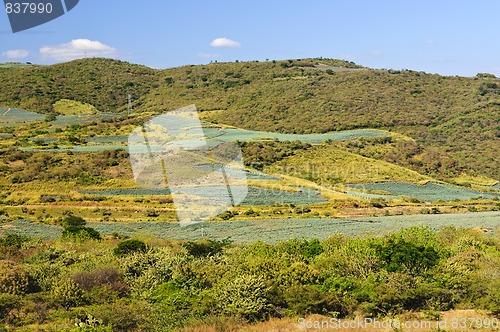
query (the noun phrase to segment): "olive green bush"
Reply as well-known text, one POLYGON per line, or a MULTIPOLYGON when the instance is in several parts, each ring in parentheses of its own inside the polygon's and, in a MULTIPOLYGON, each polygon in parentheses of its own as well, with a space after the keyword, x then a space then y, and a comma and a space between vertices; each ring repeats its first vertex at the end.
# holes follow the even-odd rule
POLYGON ((1 260, 0 263, 0 293, 5 293, 15 295, 23 295, 28 293, 30 289, 30 281, 30 277, 23 267, 18 265, 14 262, 1 260))

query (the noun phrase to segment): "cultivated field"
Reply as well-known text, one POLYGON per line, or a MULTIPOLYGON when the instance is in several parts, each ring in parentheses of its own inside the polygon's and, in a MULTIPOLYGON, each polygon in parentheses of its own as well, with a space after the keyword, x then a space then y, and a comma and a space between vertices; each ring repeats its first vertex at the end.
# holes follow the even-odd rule
POLYGON ((413 197, 423 201, 442 201, 465 200, 480 198, 484 198, 493 199, 500 196, 500 192, 496 193, 488 192, 484 192, 443 184, 430 182, 423 185, 397 182, 382 182, 380 183, 354 184, 350 184, 349 187, 371 191, 381 191, 386 192, 390 195, 374 195, 369 193, 364 195, 371 198, 375 196, 378 198, 386 198, 390 199, 399 196, 413 197))
MULTIPOLYGON (((288 240, 292 238, 325 239, 336 233, 342 233, 350 236, 373 235, 380 236, 387 233, 415 226, 426 226, 436 229, 452 226, 458 228, 469 228, 476 229, 482 233, 500 233, 500 212, 486 212, 481 213, 427 215, 411 215, 384 217, 350 218, 341 219, 317 218, 252 221, 210 222, 197 223, 186 227, 181 227, 178 223, 156 222, 134 222, 128 223, 106 222, 89 222, 88 225, 103 234, 110 235, 114 233, 127 236, 144 238, 153 237, 166 239, 193 240, 206 238, 222 240, 229 237, 237 243, 249 243, 259 240, 269 243, 274 243, 288 240)), ((24 220, 18 220, 0 226, 0 232, 5 232, 50 240, 57 239, 61 236, 61 229, 55 226, 39 224, 24 220)))

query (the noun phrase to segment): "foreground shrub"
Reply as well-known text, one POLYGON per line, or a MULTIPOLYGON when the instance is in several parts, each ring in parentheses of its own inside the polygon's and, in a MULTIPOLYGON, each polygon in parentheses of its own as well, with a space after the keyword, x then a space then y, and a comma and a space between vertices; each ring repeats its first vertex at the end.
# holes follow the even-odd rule
POLYGON ((102 292, 104 288, 116 293, 116 294, 121 297, 126 295, 130 292, 128 286, 125 282, 123 274, 117 270, 113 268, 106 268, 88 272, 84 271, 75 273, 71 276, 71 280, 73 281, 85 291, 90 291, 97 288, 102 292))
POLYGON ((23 268, 19 266, 15 263, 10 261, 0 261, 0 293, 4 293, 16 295, 22 295, 28 293, 30 286, 30 279, 28 274, 23 268))
POLYGON ((218 302, 220 307, 225 314, 229 316, 241 317, 248 321, 256 321, 268 318, 271 310, 271 306, 267 297, 267 290, 263 280, 259 277, 251 275, 243 275, 231 281, 220 289, 220 293, 218 295, 218 302))
POLYGON ((93 317, 101 322, 105 326, 112 326, 112 331, 117 332, 124 332, 140 330, 141 331, 158 331, 156 326, 152 329, 141 329, 140 327, 145 324, 151 312, 151 307, 147 302, 134 300, 133 302, 125 299, 121 299, 113 303, 89 307, 89 312, 93 317))
POLYGON ((84 304, 84 292, 80 286, 70 279, 66 279, 56 284, 52 291, 52 295, 56 303, 62 307, 67 310, 72 307, 76 307, 84 304))
POLYGON ((0 247, 6 247, 10 246, 15 247, 19 249, 21 248, 23 243, 28 242, 31 240, 30 238, 25 236, 13 234, 8 234, 7 236, 0 238, 0 247))
POLYGON ((335 294, 325 293, 321 292, 314 286, 295 285, 285 290, 283 295, 288 313, 294 315, 298 315, 321 314, 326 312, 339 314, 344 312, 341 303, 335 294))
POLYGON ((412 242, 401 239, 389 239, 385 244, 376 246, 376 251, 377 255, 384 263, 384 268, 390 272, 401 272, 408 271, 413 274, 419 274, 436 265, 440 259, 439 254, 433 247, 429 246, 418 245, 412 242))
POLYGON ((0 322, 5 322, 6 319, 10 311, 16 308, 18 308, 22 306, 22 304, 21 299, 17 296, 9 294, 4 294, 0 293, 0 322))

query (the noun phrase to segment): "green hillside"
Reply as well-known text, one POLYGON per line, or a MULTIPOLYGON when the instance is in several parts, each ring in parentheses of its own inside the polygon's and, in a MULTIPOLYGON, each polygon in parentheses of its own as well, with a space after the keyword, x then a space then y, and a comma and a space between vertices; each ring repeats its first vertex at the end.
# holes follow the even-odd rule
POLYGON ((124 110, 128 102, 128 94, 132 95, 134 100, 148 93, 156 85, 158 71, 147 67, 108 59, 86 59, 48 66, 39 67, 5 68, 0 68, 0 106, 14 107, 42 113, 49 113, 53 111, 53 104, 62 99, 67 99, 89 104, 94 106, 101 111, 117 111, 124 110))
MULTIPOLYGON (((500 80, 486 75, 471 78, 461 77, 447 77, 406 70, 373 70, 360 67, 350 62, 328 59, 314 59, 256 62, 216 63, 159 70, 108 59, 86 59, 51 66, 0 69, 0 106, 13 107, 44 113, 52 113, 54 104, 63 98, 95 106, 101 112, 126 110, 128 93, 133 96, 133 107, 136 112, 158 113, 195 103, 200 110, 204 121, 228 125, 245 129, 294 134, 313 134, 352 129, 380 129, 405 135, 412 139, 411 150, 402 142, 391 143, 391 149, 374 157, 409 168, 441 180, 457 178, 464 174, 471 176, 484 176, 500 181, 499 154, 500 120, 500 80)), ((127 125, 135 120, 123 119, 127 125)))

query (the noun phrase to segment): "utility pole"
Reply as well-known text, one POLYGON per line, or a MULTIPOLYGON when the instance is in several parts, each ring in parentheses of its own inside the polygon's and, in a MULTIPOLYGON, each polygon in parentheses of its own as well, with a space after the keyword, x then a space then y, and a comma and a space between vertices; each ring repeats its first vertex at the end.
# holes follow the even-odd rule
POLYGON ((130 94, 128 94, 128 114, 129 116, 132 110, 132 100, 131 102, 132 95, 130 94))

